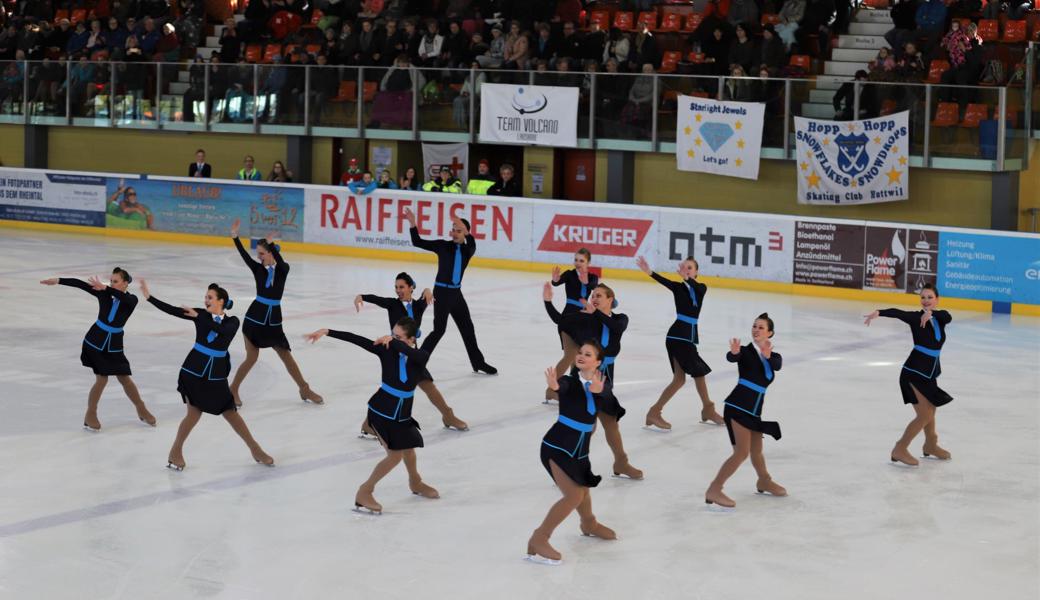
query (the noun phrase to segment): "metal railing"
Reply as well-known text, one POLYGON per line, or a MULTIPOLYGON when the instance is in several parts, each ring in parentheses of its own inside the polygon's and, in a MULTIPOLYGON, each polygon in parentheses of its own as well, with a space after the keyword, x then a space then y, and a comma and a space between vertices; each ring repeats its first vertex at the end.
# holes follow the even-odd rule
MULTIPOLYGON (((737 78, 705 73, 709 65, 682 65, 694 73, 638 74, 457 69, 323 66, 319 65, 121 62, 17 61, 4 63, 0 86, 0 122, 28 124, 338 136, 383 139, 476 142, 479 138, 480 85, 492 82, 573 86, 580 89, 578 133, 579 147, 641 151, 673 151, 678 123, 676 98, 682 94, 765 103, 767 117, 763 137, 763 157, 785 159, 793 158, 793 117, 802 116, 829 119, 834 86, 821 79, 737 78)), ((1016 87, 966 86, 896 82, 853 82, 853 115, 869 106, 888 112, 911 111, 911 166, 962 168, 1002 171, 1026 168, 1030 148, 1036 45, 1030 45, 1026 54, 1025 82, 1016 87), (985 139, 980 128, 959 125, 968 105, 984 105, 985 119, 996 122, 996 134, 988 125, 985 139), (956 123, 935 119, 940 100, 958 103, 956 123)))

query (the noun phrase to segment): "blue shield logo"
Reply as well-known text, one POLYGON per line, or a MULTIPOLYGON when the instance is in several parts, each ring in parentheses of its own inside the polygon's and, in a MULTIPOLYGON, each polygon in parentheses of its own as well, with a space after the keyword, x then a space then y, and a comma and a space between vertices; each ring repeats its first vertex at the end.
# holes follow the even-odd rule
POLYGON ((854 135, 843 134, 836 137, 835 142, 839 150, 837 158, 839 169, 844 173, 853 177, 865 171, 869 165, 870 158, 865 147, 869 140, 867 136, 863 133, 854 135))

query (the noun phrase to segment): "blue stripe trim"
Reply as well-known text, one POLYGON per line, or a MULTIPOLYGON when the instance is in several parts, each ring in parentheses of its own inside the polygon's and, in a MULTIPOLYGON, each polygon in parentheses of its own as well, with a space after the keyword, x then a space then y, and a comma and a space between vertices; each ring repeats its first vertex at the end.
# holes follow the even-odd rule
POLYGON ((932 379, 934 372, 934 365, 933 368, 933 374, 925 374, 921 372, 906 366, 904 366, 903 369, 917 374, 927 379, 932 379))
POLYGON ((199 343, 195 343, 192 349, 210 357, 217 358, 222 358, 227 356, 227 350, 218 350, 212 349, 203 345, 199 343))
POLYGON ((104 323, 100 319, 95 322, 96 326, 105 331, 111 334, 114 333, 123 333, 123 328, 119 327, 113 327, 104 323))
MULTIPOLYGON (((739 410, 755 417, 759 417, 759 415, 754 412, 748 410, 734 404, 726 402, 724 405, 739 410)), ((757 403, 756 406, 757 408, 757 403)))
POLYGON ((579 308, 583 308, 583 304, 578 300, 568 298, 566 302, 566 304, 578 307, 579 308))
POLYGON ((676 314, 676 320, 687 323, 691 325, 698 325, 698 319, 696 318, 681 314, 676 314))
POLYGON ((461 284, 450 284, 439 282, 435 282, 435 287, 441 287, 453 289, 459 289, 461 288, 461 284))
POLYGON ((742 378, 738 379, 738 384, 749 388, 763 395, 766 391, 766 388, 750 381, 742 378))
POLYGON ((913 349, 929 356, 937 358, 940 356, 941 351, 927 348, 919 345, 915 345, 913 349))
POLYGON ((401 399, 410 398, 414 397, 414 392, 408 392, 397 389, 385 383, 381 383, 380 388, 381 389, 389 394, 401 399))
POLYGON ((594 424, 588 424, 577 421, 563 415, 559 415, 558 422, 572 429, 585 433, 593 432, 594 424))
POLYGON ((543 439, 542 443, 547 446, 560 451, 568 455, 568 456, 575 457, 575 452, 567 450, 555 445, 548 442, 543 439))
POLYGON ((268 306, 279 306, 282 300, 271 299, 267 298, 258 295, 255 297, 255 301, 268 306))

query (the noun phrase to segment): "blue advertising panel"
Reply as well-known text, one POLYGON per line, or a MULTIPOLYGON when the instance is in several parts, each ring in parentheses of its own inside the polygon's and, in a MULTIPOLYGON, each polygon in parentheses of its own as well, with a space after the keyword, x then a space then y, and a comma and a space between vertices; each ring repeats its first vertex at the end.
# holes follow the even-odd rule
POLYGON ((283 240, 301 241, 304 227, 303 189, 297 188, 242 184, 154 179, 129 179, 109 178, 107 184, 106 226, 113 228, 147 230, 220 236, 227 236, 232 223, 237 217, 242 220, 243 236, 260 237, 273 233, 283 240))
POLYGON ((1040 304, 1040 237, 1026 237, 976 234, 940 231, 938 278, 940 293, 952 297, 1031 304, 1040 304))

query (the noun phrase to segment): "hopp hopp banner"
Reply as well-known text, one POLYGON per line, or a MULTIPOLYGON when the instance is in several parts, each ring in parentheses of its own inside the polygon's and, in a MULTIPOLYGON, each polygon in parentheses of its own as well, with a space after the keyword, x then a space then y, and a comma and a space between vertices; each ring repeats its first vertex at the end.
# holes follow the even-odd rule
POLYGON ((844 122, 826 121, 795 117, 796 157, 798 184, 798 202, 804 204, 861 204, 905 200, 909 198, 909 140, 908 111, 879 118, 844 122))

